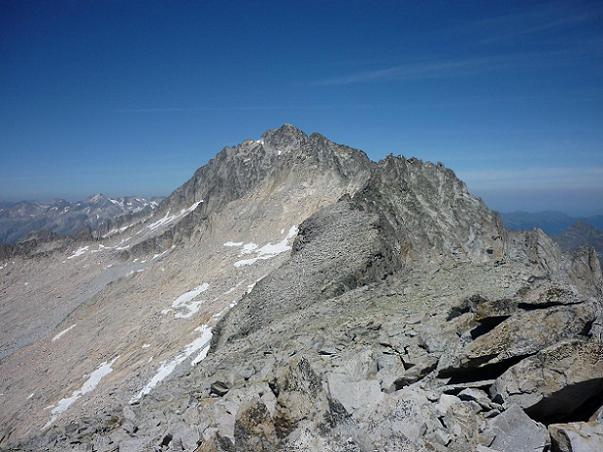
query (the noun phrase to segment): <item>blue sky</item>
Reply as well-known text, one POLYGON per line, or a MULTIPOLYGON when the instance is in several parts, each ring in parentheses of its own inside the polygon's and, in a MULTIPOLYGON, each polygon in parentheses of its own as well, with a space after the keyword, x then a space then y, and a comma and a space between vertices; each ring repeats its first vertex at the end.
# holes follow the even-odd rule
POLYGON ((603 213, 603 6, 600 2, 458 1, 314 1, 292 2, 238 1, 21 1, 0 0, 0 196, 1 200, 62 198, 77 199, 96 192, 111 194, 168 194, 224 146, 257 137, 266 129, 290 122, 308 132, 318 131, 336 141, 365 150, 375 160, 391 152, 446 163, 495 209, 560 210, 575 214, 603 213))

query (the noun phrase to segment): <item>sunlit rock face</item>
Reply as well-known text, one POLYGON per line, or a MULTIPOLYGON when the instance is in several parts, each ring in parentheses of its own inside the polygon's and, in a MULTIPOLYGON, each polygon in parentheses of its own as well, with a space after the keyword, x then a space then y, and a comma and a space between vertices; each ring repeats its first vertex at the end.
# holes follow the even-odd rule
POLYGON ((153 211, 112 221, 95 241, 56 241, 1 260, 1 446, 21 450, 160 450, 463 451, 578 450, 576 435, 586 434, 590 444, 600 445, 603 366, 600 347, 603 336, 603 285, 599 261, 589 252, 565 253, 543 232, 507 232, 496 216, 443 165, 392 156, 374 163, 362 152, 286 125, 221 151, 153 211))

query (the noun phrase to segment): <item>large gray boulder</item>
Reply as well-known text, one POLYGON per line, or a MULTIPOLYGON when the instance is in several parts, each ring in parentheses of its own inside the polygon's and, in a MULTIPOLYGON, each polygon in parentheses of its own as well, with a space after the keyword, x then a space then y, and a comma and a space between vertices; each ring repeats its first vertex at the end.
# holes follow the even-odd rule
POLYGON ((543 452, 549 443, 549 436, 546 427, 528 417, 522 409, 518 405, 513 405, 500 415, 489 421, 483 433, 483 445, 502 452, 543 452))
POLYGON ((511 367, 497 379, 491 390, 491 395, 495 398, 499 398, 507 404, 515 404, 520 406, 534 418, 548 420, 570 416, 590 399, 597 397, 603 392, 603 344, 597 341, 572 340, 562 342, 545 349, 511 367))
POLYGON ((484 332, 478 327, 471 331, 471 339, 467 336, 467 342, 447 351, 439 362, 438 369, 441 375, 451 375, 470 372, 474 369, 482 368, 502 363, 509 363, 532 355, 563 340, 581 337, 588 333, 600 310, 598 303, 587 301, 579 304, 554 306, 548 308, 520 310, 509 316, 497 316, 493 318, 481 319, 484 332), (486 320, 494 320, 494 327, 490 329, 486 320))

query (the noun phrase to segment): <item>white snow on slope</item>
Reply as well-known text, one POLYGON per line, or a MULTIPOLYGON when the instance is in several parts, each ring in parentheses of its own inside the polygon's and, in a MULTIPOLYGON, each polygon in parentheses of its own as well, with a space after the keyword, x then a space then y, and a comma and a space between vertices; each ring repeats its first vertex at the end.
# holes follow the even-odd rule
POLYGON ((165 255, 171 251, 175 246, 173 245, 171 248, 160 253, 154 254, 151 260, 154 260, 159 258, 165 255))
POLYGON ((130 270, 125 276, 126 278, 134 275, 135 274, 139 273, 144 272, 145 269, 143 268, 135 270, 130 270))
POLYGON ((51 339, 51 342, 54 342, 59 339, 68 332, 76 326, 78 324, 74 324, 65 329, 60 332, 51 339))
POLYGON ((75 251, 71 256, 67 257, 67 259, 70 259, 81 256, 82 255, 89 249, 89 246, 84 246, 75 251))
POLYGON ((117 356, 110 362, 104 362, 94 371, 90 374, 80 389, 74 391, 70 397, 62 399, 52 408, 51 414, 51 418, 43 428, 44 431, 47 428, 64 412, 82 396, 91 392, 95 389, 100 382, 102 378, 112 372, 112 366, 119 356, 117 356))
POLYGON ((203 301, 193 301, 197 296, 204 292, 209 288, 209 284, 204 283, 177 297, 172 304, 172 308, 178 311, 175 315, 176 318, 189 318, 198 311, 203 301))
POLYGON ((244 281, 240 281, 233 287, 224 292, 223 295, 227 295, 235 291, 244 281))
POLYGON ((132 223, 119 228, 115 228, 107 232, 106 234, 102 235, 102 238, 107 238, 118 233, 124 232, 126 230, 137 224, 138 223, 132 223))
POLYGON ((204 200, 201 200, 196 202, 188 208, 183 208, 178 214, 174 214, 170 215, 170 209, 166 212, 165 216, 147 226, 149 230, 154 230, 160 227, 168 224, 195 210, 204 200))
POLYGON ((168 210, 165 215, 165 216, 147 226, 150 230, 154 230, 166 224, 168 224, 173 221, 176 217, 175 215, 170 215, 170 210, 168 210))
POLYGON ((250 254, 257 250, 258 246, 258 245, 252 242, 248 243, 243 245, 240 253, 241 255, 246 254, 250 254))
POLYGON ((258 249, 255 243, 244 244, 240 254, 255 254, 255 257, 234 262, 234 267, 240 267, 254 264, 259 260, 263 260, 270 259, 282 253, 290 250, 291 248, 289 241, 296 236, 298 230, 297 226, 292 226, 284 239, 275 244, 269 243, 258 249))
POLYGON ((155 374, 143 388, 129 400, 131 404, 136 402, 149 393, 160 383, 172 373, 178 366, 195 353, 199 352, 195 358, 191 361, 191 367, 202 361, 206 356, 209 350, 210 342, 212 338, 212 329, 206 325, 201 326, 195 330, 200 331, 201 335, 185 347, 183 351, 170 361, 161 363, 155 374))
POLYGON ((202 325, 194 330, 201 332, 201 336, 188 346, 187 349, 191 348, 195 349, 190 354, 200 349, 201 350, 197 355, 191 362, 191 366, 194 366, 200 362, 206 357, 210 347, 210 343, 213 335, 212 332, 212 328, 206 325, 202 325), (197 345, 202 344, 201 347, 197 345))

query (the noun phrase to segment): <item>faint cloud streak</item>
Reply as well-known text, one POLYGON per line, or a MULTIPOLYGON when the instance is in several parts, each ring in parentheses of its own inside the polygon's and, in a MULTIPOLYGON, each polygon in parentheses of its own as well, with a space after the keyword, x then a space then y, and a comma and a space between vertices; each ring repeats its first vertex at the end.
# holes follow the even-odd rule
POLYGON ((510 68, 520 69, 540 68, 545 65, 556 66, 570 63, 583 58, 592 58, 592 54, 586 50, 567 49, 558 51, 546 51, 534 53, 524 53, 453 59, 438 59, 414 62, 373 70, 359 72, 313 81, 308 84, 315 86, 325 86, 346 85, 360 83, 429 79, 437 79, 472 75, 510 68))
POLYGON ((492 36, 482 40, 481 43, 485 44, 508 40, 528 35, 568 28, 598 19, 601 15, 601 9, 584 10, 577 12, 568 8, 569 4, 559 3, 546 3, 542 5, 527 11, 523 10, 518 12, 489 18, 482 20, 477 25, 491 30, 494 28, 500 30, 500 33, 496 33, 492 36))

